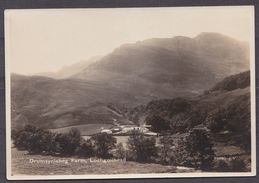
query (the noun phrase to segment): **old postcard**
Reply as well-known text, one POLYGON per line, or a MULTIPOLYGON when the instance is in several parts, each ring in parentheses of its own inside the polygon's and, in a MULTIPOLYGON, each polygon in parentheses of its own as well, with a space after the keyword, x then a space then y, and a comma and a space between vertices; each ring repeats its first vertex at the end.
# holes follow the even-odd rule
POLYGON ((255 121, 255 59, 254 6, 218 6, 216 7, 176 7, 154 8, 36 9, 17 10, 11 9, 5 11, 6 102, 7 176, 10 180, 56 179, 98 179, 123 178, 207 177, 254 176, 256 172, 255 121))

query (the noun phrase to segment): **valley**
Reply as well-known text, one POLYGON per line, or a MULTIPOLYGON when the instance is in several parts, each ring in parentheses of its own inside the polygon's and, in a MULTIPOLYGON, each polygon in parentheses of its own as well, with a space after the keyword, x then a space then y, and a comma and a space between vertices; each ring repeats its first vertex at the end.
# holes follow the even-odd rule
MULTIPOLYGON (((154 142, 154 147, 159 153, 147 165, 131 161, 134 157, 126 162, 113 164, 116 169, 110 169, 94 164, 96 169, 90 170, 91 165, 87 163, 88 169, 81 164, 76 168, 76 172, 70 168, 77 165, 65 166, 59 171, 57 167, 53 167, 54 174, 71 174, 90 173, 100 171, 105 174, 122 173, 125 166, 128 173, 141 172, 145 173, 154 172, 177 172, 182 171, 175 166, 167 165, 175 163, 189 164, 181 159, 174 160, 174 153, 181 150, 181 144, 176 144, 192 133, 203 134, 208 134, 208 143, 211 150, 211 154, 217 163, 212 165, 217 168, 221 166, 216 164, 222 159, 229 165, 238 157, 249 167, 251 163, 251 110, 249 54, 248 44, 217 33, 202 33, 194 38, 179 36, 171 38, 156 38, 140 41, 135 43, 122 45, 109 54, 92 59, 90 63, 82 62, 66 67, 55 73, 41 73, 30 76, 20 75, 13 73, 11 77, 11 127, 13 131, 18 131, 28 125, 36 127, 47 132, 53 139, 62 141, 63 135, 73 133, 73 129, 78 130, 79 147, 87 147, 93 138, 98 138, 98 134, 108 134, 110 138, 114 140, 116 147, 121 143, 123 148, 127 148, 131 136, 135 129, 144 133, 138 138, 146 140, 147 144, 154 142), (164 153, 162 148, 169 148, 172 153, 170 159, 160 159, 164 153), (82 142, 81 136, 86 141, 82 142)), ((30 155, 13 148, 13 163, 25 173, 27 168, 31 169, 34 165, 30 164, 23 169, 19 164, 19 159, 24 162, 31 158, 52 158, 52 155, 30 155)), ((49 173, 45 165, 41 165, 44 173, 49 173)), ((61 154, 58 144, 56 148, 57 154, 61 154)), ((188 173, 195 170, 187 169, 188 173)))

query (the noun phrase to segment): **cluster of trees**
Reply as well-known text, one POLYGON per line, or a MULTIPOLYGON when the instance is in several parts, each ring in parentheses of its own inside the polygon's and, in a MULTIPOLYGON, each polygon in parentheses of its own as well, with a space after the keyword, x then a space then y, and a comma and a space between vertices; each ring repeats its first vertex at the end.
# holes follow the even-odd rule
POLYGON ((88 157, 109 158, 113 157, 120 158, 126 158, 130 160, 141 162, 147 162, 151 161, 152 157, 155 157, 157 153, 156 148, 156 143, 155 138, 145 137, 144 134, 138 131, 133 131, 128 140, 127 147, 128 150, 120 143, 116 146, 117 140, 110 134, 104 133, 100 133, 93 135, 90 139, 86 140, 82 138, 79 130, 75 128, 71 129, 68 133, 53 133, 49 131, 45 130, 28 125, 18 131, 14 130, 12 132, 12 137, 13 143, 16 148, 20 150, 27 150, 31 154, 45 154, 59 156, 71 156, 88 157))
POLYGON ((225 132, 229 133, 229 136, 225 137, 229 144, 239 146, 248 153, 251 151, 251 128, 250 123, 251 119, 250 112, 250 95, 243 95, 223 106, 219 106, 214 108, 213 110, 205 108, 205 105, 194 105, 190 108, 188 104, 185 100, 177 99, 177 105, 180 105, 181 110, 177 112, 174 111, 173 115, 168 114, 172 107, 176 102, 172 100, 173 104, 169 105, 169 100, 166 100, 168 108, 160 108, 160 102, 165 103, 165 101, 159 101, 153 102, 150 108, 153 110, 146 115, 145 122, 151 126, 151 130, 158 133, 162 134, 166 134, 185 133, 191 130, 196 126, 202 124, 208 128, 211 132, 215 141, 219 140, 215 138, 219 133, 225 132))
MULTIPOLYGON (((27 125, 22 129, 18 131, 12 131, 12 135, 13 143, 15 147, 21 150, 26 150, 30 153, 37 154, 47 154, 54 155, 69 156, 76 155, 82 157, 90 157, 94 156, 102 158, 109 158, 113 156, 120 158, 126 158, 130 160, 141 162, 161 161, 165 161, 169 156, 166 151, 170 151, 170 149, 173 145, 170 140, 166 140, 166 137, 162 138, 160 143, 163 145, 163 149, 161 146, 157 147, 156 143, 156 139, 153 137, 146 137, 144 134, 137 130, 133 131, 129 137, 126 148, 121 144, 116 145, 116 138, 109 134, 105 133, 100 133, 92 136, 90 139, 86 140, 81 137, 80 131, 74 128, 67 133, 53 133, 49 131, 34 127, 34 126, 27 125), (162 148, 164 151, 164 155, 158 156, 162 148)), ((198 153, 203 150, 201 146, 197 152, 197 149, 192 150, 191 147, 193 148, 199 145, 198 143, 202 142, 203 146, 207 145, 204 141, 205 137, 202 136, 203 139, 196 139, 193 137, 198 135, 191 134, 190 139, 185 139, 186 151, 191 152, 195 151, 198 153)), ((207 151, 202 154, 206 155, 204 154, 208 153, 207 151)), ((179 143, 183 145, 183 142, 179 143)))
POLYGON ((209 170, 212 166, 213 161, 215 156, 212 143, 208 132, 205 130, 200 129, 196 129, 191 131, 189 135, 181 142, 183 148, 181 148, 185 154, 184 157, 186 157, 184 161, 185 164, 189 166, 196 167, 197 167, 203 170, 209 170))
POLYGON ((229 91, 240 88, 245 88, 249 86, 250 86, 250 71, 246 71, 235 75, 230 75, 232 76, 227 77, 220 82, 215 85, 209 92, 217 90, 224 90, 229 91))
POLYGON ((53 133, 49 131, 45 130, 28 125, 18 131, 14 130, 12 132, 12 137, 13 143, 16 148, 20 150, 27 150, 31 154, 45 154, 59 156, 71 156, 88 157, 109 158, 113 157, 120 158, 126 158, 130 160, 142 162, 147 162, 151 161, 152 157, 157 155, 155 138, 144 137, 144 134, 138 131, 134 131, 130 136, 127 145, 127 151, 121 143, 117 145, 116 138, 109 134, 105 133, 100 133, 93 135, 90 139, 86 140, 81 137, 80 131, 74 128, 67 133, 53 133))
POLYGON ((249 99, 248 101, 249 96, 243 96, 236 100, 239 102, 239 105, 233 104, 229 105, 228 108, 219 108, 209 114, 205 121, 208 127, 212 132, 212 133, 216 134, 220 132, 225 131, 229 132, 230 136, 228 138, 229 143, 231 143, 240 147, 248 153, 251 151, 251 133, 250 118, 251 120, 250 113, 250 107, 249 109, 250 104, 249 99))
POLYGON ((161 137, 159 143, 156 143, 156 139, 153 137, 147 137, 142 133, 138 131, 133 131, 128 140, 127 145, 127 151, 119 144, 117 149, 120 153, 117 154, 123 154, 126 159, 135 161, 140 162, 152 162, 165 164, 170 165, 175 165, 192 167, 203 170, 210 170, 213 166, 215 155, 212 142, 208 131, 201 129, 194 129, 181 138, 176 140, 175 138, 170 135, 166 135, 161 137))
POLYGON ((160 146, 157 146, 155 137, 148 137, 139 131, 133 131, 129 137, 126 149, 121 143, 116 145, 116 140, 112 135, 105 133, 100 133, 92 136, 90 139, 86 140, 81 137, 80 131, 76 129, 72 129, 67 133, 54 133, 28 125, 18 131, 12 131, 13 144, 20 150, 26 150, 30 153, 39 154, 45 154, 65 156, 72 156, 74 155, 82 157, 88 157, 109 158, 113 157, 120 158, 125 158, 129 160, 140 162, 148 162, 169 163, 169 162, 182 165, 194 166, 200 168, 210 163, 214 156, 207 135, 202 133, 192 132, 186 138, 181 141, 176 149, 180 149, 181 153, 177 153, 175 149, 171 149, 175 145, 169 135, 167 138, 166 136, 161 139, 160 146), (192 162, 189 165, 186 161, 192 162), (173 151, 173 156, 171 155, 173 151), (189 160, 188 158, 193 158, 189 160))
MULTIPOLYGON (((13 144, 20 150, 26 150, 30 153, 39 154, 48 154, 58 156, 76 156, 88 158, 88 157, 107 158, 126 158, 127 160, 141 162, 152 162, 173 165, 186 166, 208 171, 213 170, 215 160, 214 162, 215 155, 213 149, 213 145, 208 131, 201 129, 193 129, 183 137, 177 139, 169 135, 161 137, 159 144, 154 137, 148 137, 138 130, 132 132, 125 147, 120 143, 116 145, 116 139, 111 134, 101 133, 94 135, 88 140, 83 139, 77 129, 72 129, 67 133, 59 134, 61 133, 54 133, 28 125, 18 131, 12 131, 13 144)), ((231 166, 235 168, 222 169, 222 171, 235 170, 240 166, 239 170, 245 167, 245 164, 237 160, 232 162, 231 166)), ((224 162, 218 162, 215 166, 220 170, 224 166, 224 162)))
POLYGON ((44 154, 64 156, 70 156, 74 155, 82 157, 90 157, 95 156, 99 158, 109 158, 111 155, 110 150, 114 148, 116 143, 116 139, 112 136, 105 133, 97 134, 91 137, 90 139, 86 140, 82 138, 79 129, 73 128, 67 133, 53 133, 49 131, 45 130, 28 125, 23 128, 17 131, 13 130, 12 133, 12 137, 13 143, 16 148, 20 150, 26 150, 32 154, 44 154))
POLYGON ((129 149, 127 153, 128 157, 127 157, 128 159, 140 162, 151 162, 157 155, 156 139, 153 137, 148 137, 144 136, 144 134, 136 130, 134 130, 130 136, 127 143, 128 149, 129 149))
POLYGON ((202 124, 211 130, 213 140, 220 142, 221 134, 227 134, 224 138, 226 145, 234 145, 240 147, 249 154, 251 150, 251 114, 250 93, 248 88, 250 85, 250 72, 249 71, 227 77, 212 88, 199 97, 189 98, 180 97, 172 99, 161 99, 152 101, 145 105, 137 106, 130 111, 128 115, 130 120, 142 123, 144 118, 147 124, 151 125, 152 131, 162 134, 166 134, 187 133, 198 125, 202 124))
POLYGON ((249 171, 249 167, 247 166, 251 160, 246 160, 240 157, 233 157, 222 159, 217 159, 215 153, 213 149, 213 145, 211 135, 207 130, 199 129, 193 129, 185 136, 178 139, 174 137, 169 135, 167 136, 163 136, 160 140, 160 147, 158 153, 160 163, 167 164, 191 167, 205 171, 230 172, 242 172, 249 171))
POLYGON ((184 136, 183 136, 178 139, 169 135, 167 136, 163 136, 160 140, 161 145, 159 155, 161 158, 161 162, 165 164, 171 164, 175 165, 192 167, 197 168, 203 170, 207 170, 211 169, 214 160, 215 154, 213 149, 213 145, 209 133, 205 130, 199 129, 192 130, 184 136))

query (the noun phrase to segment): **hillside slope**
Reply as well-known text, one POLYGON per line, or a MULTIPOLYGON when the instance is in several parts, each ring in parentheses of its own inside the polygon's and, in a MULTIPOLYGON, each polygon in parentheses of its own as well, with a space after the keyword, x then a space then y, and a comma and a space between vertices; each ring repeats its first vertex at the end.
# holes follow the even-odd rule
POLYGON ((49 78, 36 76, 30 77, 16 75, 12 75, 11 90, 12 90, 11 95, 12 99, 11 103, 12 113, 12 127, 15 128, 22 126, 25 124, 33 124, 40 127, 51 128, 58 128, 73 125, 97 123, 113 123, 114 120, 118 120, 124 118, 120 111, 115 105, 111 105, 111 103, 116 103, 116 101, 122 101, 132 103, 136 102, 133 96, 131 96, 121 91, 96 83, 92 83, 84 81, 67 79, 65 80, 57 80, 49 78))
POLYGON ((151 101, 146 105, 142 105, 135 108, 128 113, 130 119, 139 123, 148 123, 148 119, 158 115, 155 119, 162 119, 156 121, 160 126, 164 125, 160 123, 169 123, 171 127, 166 130, 171 133, 182 133, 187 132, 197 126, 203 126, 210 129, 215 138, 219 141, 240 146, 249 146, 251 122, 250 88, 250 72, 248 71, 225 78, 224 80, 216 84, 212 89, 200 96, 187 99, 188 98, 182 98, 166 99, 151 101))

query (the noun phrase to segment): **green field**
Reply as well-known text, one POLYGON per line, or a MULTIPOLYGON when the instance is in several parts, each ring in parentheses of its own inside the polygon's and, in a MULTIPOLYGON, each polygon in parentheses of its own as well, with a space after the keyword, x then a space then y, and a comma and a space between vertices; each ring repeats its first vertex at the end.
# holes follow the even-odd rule
POLYGON ((74 157, 58 157, 38 155, 28 155, 26 151, 19 151, 15 148, 12 148, 12 174, 15 175, 75 175, 98 174, 123 174, 127 173, 133 174, 138 173, 168 173, 192 171, 188 170, 178 169, 173 166, 166 166, 158 164, 148 163, 143 164, 135 162, 128 161, 110 162, 92 162, 88 159, 81 159, 74 157), (35 162, 38 160, 43 161, 57 160, 61 162, 58 163, 49 163, 51 164, 35 162), (32 159, 34 162, 30 162, 32 159))
POLYGON ((84 125, 79 125, 71 126, 60 128, 54 129, 50 129, 51 132, 64 133, 68 132, 73 128, 77 128, 80 132, 82 136, 92 135, 98 133, 102 132, 101 131, 101 128, 103 128, 107 129, 112 127, 115 125, 109 124, 86 124, 84 125))

